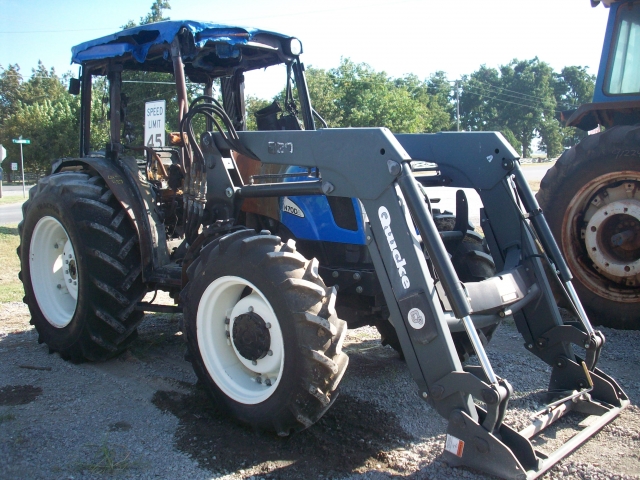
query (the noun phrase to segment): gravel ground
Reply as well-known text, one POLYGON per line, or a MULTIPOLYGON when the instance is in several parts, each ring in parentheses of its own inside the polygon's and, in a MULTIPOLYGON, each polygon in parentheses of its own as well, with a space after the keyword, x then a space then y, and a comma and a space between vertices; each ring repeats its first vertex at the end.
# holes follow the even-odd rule
MULTIPOLYGON (((351 330, 344 348, 352 360, 342 383, 340 398, 320 422, 304 432, 285 439, 240 427, 220 414, 197 385, 190 364, 184 360, 185 345, 178 331, 179 315, 148 315, 140 330, 140 337, 128 352, 111 361, 95 364, 69 364, 37 342, 37 333, 30 327, 28 309, 21 303, 0 304, 0 478, 69 479, 117 478, 122 479, 180 478, 198 479, 221 478, 229 479, 294 478, 382 479, 396 476, 421 479, 469 478, 478 479, 491 478, 469 470, 449 468, 441 459, 446 422, 419 398, 407 368, 394 351, 380 345, 375 328, 351 330)), ((599 366, 618 380, 632 400, 632 405, 614 422, 542 478, 597 479, 640 479, 640 349, 640 333, 604 329, 607 342, 599 366)), ((496 372, 510 381, 515 391, 506 423, 518 427, 540 406, 536 393, 547 384, 549 373, 547 366, 525 352, 514 325, 503 325, 498 331, 488 351, 496 372)), ((562 421, 555 437, 562 439, 569 422, 562 421)))

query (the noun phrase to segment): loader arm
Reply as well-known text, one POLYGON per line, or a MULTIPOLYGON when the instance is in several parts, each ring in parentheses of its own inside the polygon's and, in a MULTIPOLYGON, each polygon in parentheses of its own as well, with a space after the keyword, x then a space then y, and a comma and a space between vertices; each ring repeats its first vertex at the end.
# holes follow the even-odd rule
POLYGON ((536 478, 618 415, 629 401, 616 382, 594 367, 604 339, 601 334, 593 331, 585 315, 580 325, 564 325, 554 301, 545 269, 560 272, 569 297, 580 313, 579 300, 571 295, 570 276, 519 168, 516 154, 500 134, 491 132, 393 136, 386 128, 366 129, 327 129, 315 131, 238 132, 243 146, 265 163, 318 168, 320 176, 310 181, 245 185, 236 173, 228 142, 220 134, 204 133, 201 140, 212 200, 218 199, 235 209, 242 198, 299 194, 320 194, 359 198, 367 217, 366 241, 408 365, 421 394, 449 423, 445 454, 451 463, 473 467, 507 478, 536 478), (438 163, 440 175, 452 178, 451 186, 477 188, 484 203, 483 226, 500 273, 496 277, 477 283, 462 284, 455 273, 410 166, 412 158, 438 163), (549 407, 527 429, 517 433, 503 423, 511 390, 508 380, 500 378, 493 370, 474 325, 474 308, 486 315, 513 316, 529 350, 553 367, 549 390, 557 393, 549 407), (529 440, 571 409, 597 414, 601 418, 548 457, 534 449, 529 440), (463 367, 456 352, 449 326, 453 322, 463 323, 480 362, 480 367, 463 367), (586 347, 589 367, 573 353, 571 343, 586 347), (444 312, 435 284, 440 283, 453 312, 444 312), (475 405, 474 400, 486 403, 486 411, 475 405), (436 274, 431 276, 428 261, 436 274), (588 390, 585 379, 594 385, 588 390))

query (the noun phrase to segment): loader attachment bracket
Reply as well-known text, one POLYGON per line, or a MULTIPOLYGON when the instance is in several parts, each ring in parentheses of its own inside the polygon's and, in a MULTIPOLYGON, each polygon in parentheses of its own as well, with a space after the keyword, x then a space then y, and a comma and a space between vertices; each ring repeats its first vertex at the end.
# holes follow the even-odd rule
POLYGON ((586 364, 589 370, 595 368, 602 348, 605 342, 604 336, 599 330, 589 334, 571 325, 559 325, 552 328, 539 337, 536 341, 537 347, 543 350, 549 347, 564 343, 571 343, 585 349, 586 351, 586 364))

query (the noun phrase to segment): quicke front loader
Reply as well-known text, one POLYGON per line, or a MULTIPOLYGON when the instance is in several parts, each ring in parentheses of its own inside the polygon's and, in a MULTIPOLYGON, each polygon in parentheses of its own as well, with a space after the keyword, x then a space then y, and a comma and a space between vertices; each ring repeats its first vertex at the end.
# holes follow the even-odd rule
POLYGON ((31 190, 20 226, 22 272, 26 300, 42 342, 69 360, 102 360, 118 354, 132 342, 144 311, 184 311, 184 328, 194 369, 214 400, 236 420, 285 435, 312 426, 332 404, 349 359, 341 349, 347 325, 376 324, 388 342, 401 351, 418 386, 419 396, 449 421, 444 456, 450 464, 467 466, 507 478, 536 478, 615 418, 629 401, 615 381, 596 367, 605 338, 592 328, 571 284, 571 275, 519 167, 517 154, 500 134, 491 132, 395 135, 383 128, 349 129, 315 128, 314 117, 323 122, 311 106, 297 39, 264 31, 193 22, 163 22, 130 29, 74 47, 73 60, 82 66, 81 78, 70 86, 82 94, 80 157, 54 161, 52 173, 31 190), (493 370, 484 348, 501 320, 513 318, 529 352, 551 366, 547 406, 535 414, 529 427, 517 432, 504 423, 512 387, 493 370), (128 71, 164 72, 174 75, 180 132, 173 136, 173 146, 136 146, 129 116, 135 103, 122 92, 128 71), (258 112, 258 131, 245 131, 244 74, 281 64, 286 70, 285 106, 274 104, 258 112), (474 188, 482 199, 481 224, 486 240, 470 229, 465 195, 458 192, 456 218, 434 208, 424 187, 474 188), (92 89, 95 78, 108 78, 110 139, 104 151, 91 150, 92 89), (569 412, 589 417, 585 427, 553 453, 545 454, 531 443, 538 434, 569 412), (164 306, 142 301, 148 290, 169 290, 177 305, 164 306), (575 314, 575 321, 563 322, 552 293, 552 284, 575 314), (188 104, 186 78, 202 87, 204 94, 188 104), (462 365, 469 355, 477 355, 479 366, 462 365), (214 83, 219 82, 222 104, 213 95, 214 83), (574 344, 584 351, 584 359, 574 352, 574 344))

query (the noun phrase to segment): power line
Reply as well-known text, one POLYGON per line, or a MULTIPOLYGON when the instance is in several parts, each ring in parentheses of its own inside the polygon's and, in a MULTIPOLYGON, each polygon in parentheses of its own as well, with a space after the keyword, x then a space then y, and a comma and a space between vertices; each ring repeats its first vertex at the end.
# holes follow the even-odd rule
MULTIPOLYGON (((543 101, 542 97, 526 94, 512 90, 501 87, 496 86, 489 83, 480 81, 476 79, 472 79, 467 82, 475 82, 500 91, 491 92, 501 94, 515 98, 528 97, 542 101, 543 101), (516 95, 514 96, 502 93, 503 91, 513 93, 516 95)), ((576 105, 571 104, 563 102, 557 102, 558 105, 563 105, 569 107, 576 107, 576 105)), ((468 84, 466 85, 474 87, 468 84)), ((479 86, 474 88, 480 88, 479 86)), ((521 100, 525 100, 524 98, 521 100)))
MULTIPOLYGON (((463 88, 463 92, 466 91, 469 93, 473 93, 477 95, 485 95, 489 94, 496 95, 501 95, 518 100, 525 101, 523 102, 539 103, 543 105, 552 101, 547 99, 538 98, 531 100, 507 94, 504 94, 500 92, 496 92, 489 90, 484 90, 483 87, 467 86, 467 90, 463 88), (478 90, 482 93, 473 92, 468 90, 472 90, 474 89, 478 90)), ((529 104, 533 107, 534 105, 529 104)))
MULTIPOLYGON (((523 104, 506 100, 505 100, 495 97, 484 96, 488 99, 493 100, 494 100, 505 103, 507 103, 533 109, 538 108, 537 106, 531 105, 523 104)), ((478 93, 474 92, 467 92, 478 96, 482 96, 483 94, 478 93)), ((560 113, 562 111, 551 108, 551 111, 560 113)))
MULTIPOLYGON (((484 90, 480 87, 469 87, 469 85, 467 89, 463 89, 463 93, 468 93, 473 94, 479 96, 484 96, 488 99, 494 99, 503 101, 507 103, 512 103, 518 105, 524 106, 528 106, 532 108, 536 108, 535 102, 538 102, 542 108, 550 108, 546 105, 552 103, 552 99, 546 100, 541 99, 543 98, 539 98, 535 100, 530 100, 501 93, 488 90, 484 90), (488 94, 501 95, 520 100, 527 102, 531 102, 534 104, 523 104, 515 102, 504 100, 499 99, 501 98, 493 97, 489 96, 488 94), (478 93, 477 91, 473 91, 473 89, 479 90, 483 93, 478 93)), ((574 105, 561 102, 556 101, 555 107, 562 106, 572 108, 577 107, 574 105)), ((562 111, 554 108, 555 111, 560 112, 562 111)))
MULTIPOLYGON (((17 31, 0 31, 0 34, 21 34, 44 33, 65 33, 72 32, 95 31, 114 31, 114 28, 106 28, 96 28, 78 29, 56 30, 39 30, 17 31)), ((120 27, 119 30, 123 30, 120 27)))

